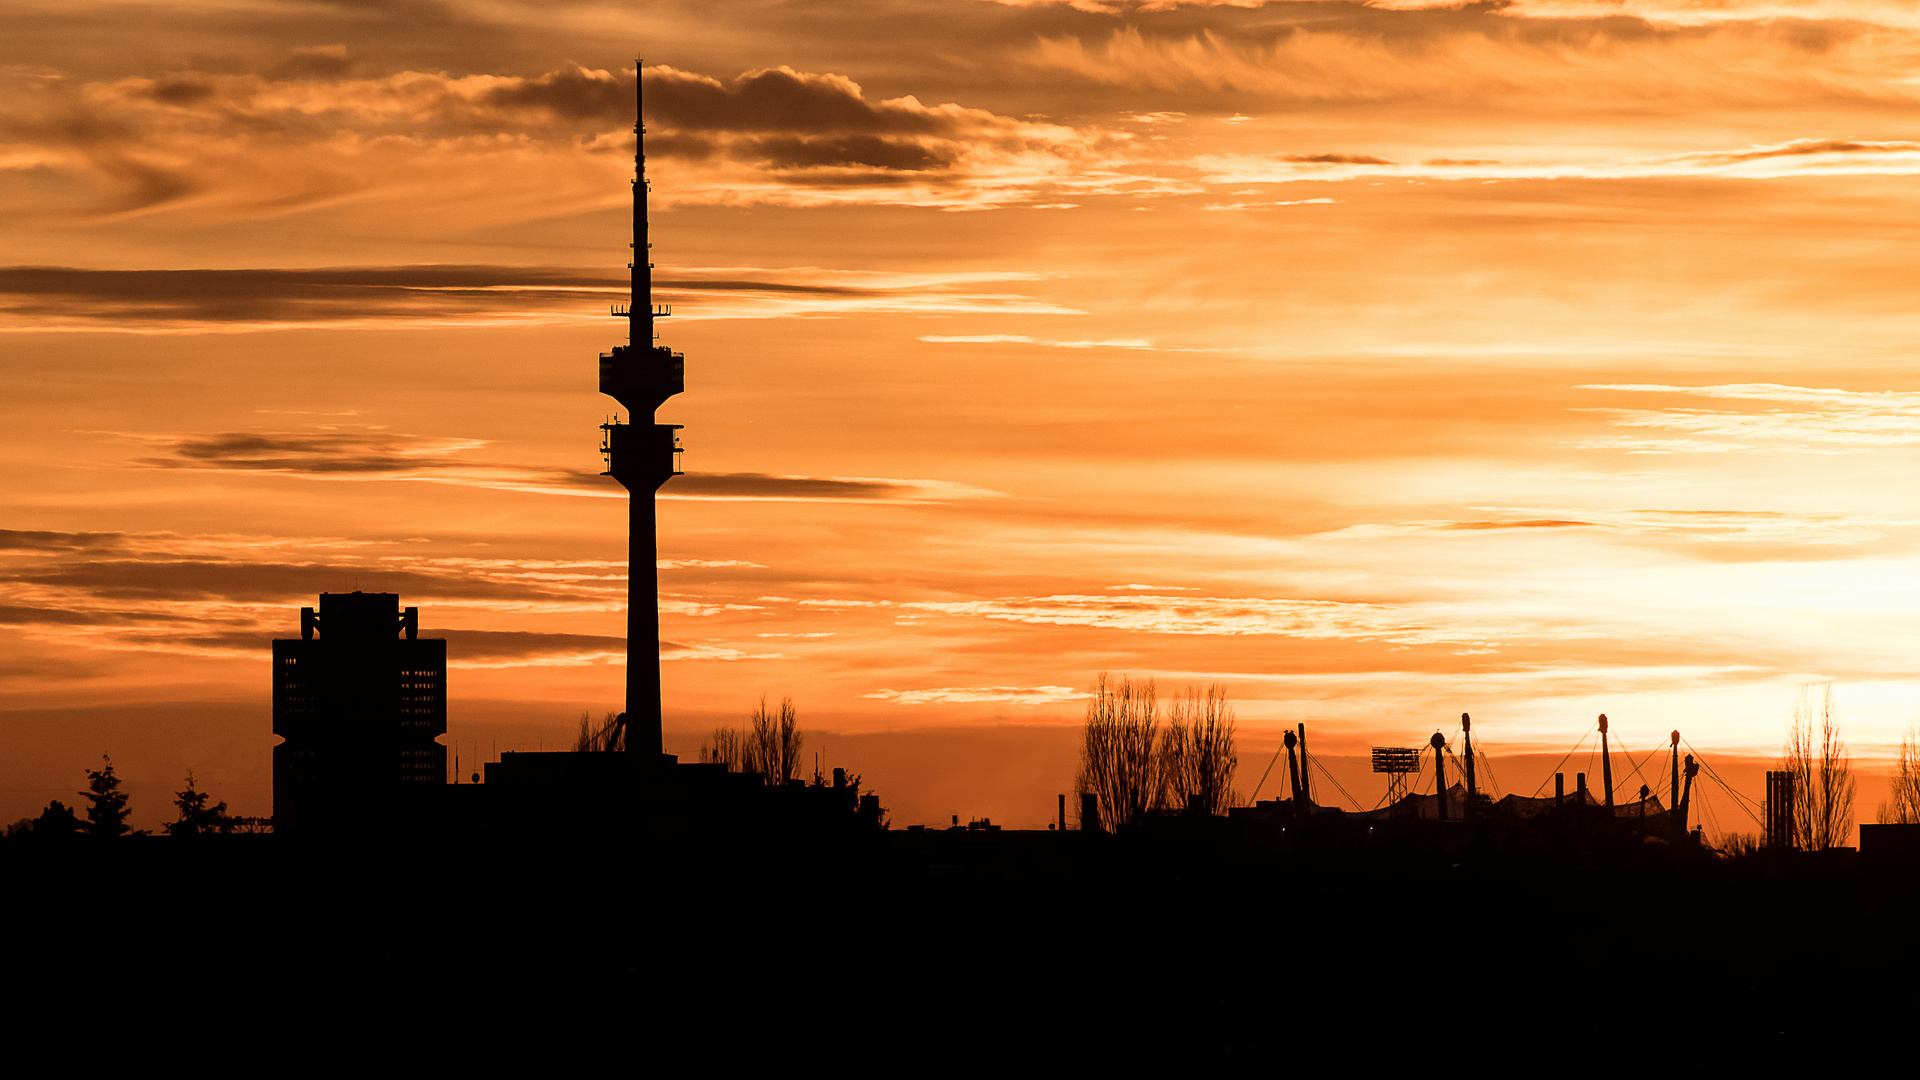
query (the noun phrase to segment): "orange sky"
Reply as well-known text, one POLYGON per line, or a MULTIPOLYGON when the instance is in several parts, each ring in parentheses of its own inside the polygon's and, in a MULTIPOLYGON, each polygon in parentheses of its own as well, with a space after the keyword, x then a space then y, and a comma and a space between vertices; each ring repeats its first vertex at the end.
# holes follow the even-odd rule
POLYGON ((1501 5, 894 2, 146 4, 22 1, 0 41, 0 508, 0 817, 12 820, 74 790, 103 750, 134 783, 136 824, 157 825, 185 769, 240 810, 266 812, 268 645, 320 591, 395 590, 450 642, 452 739, 462 756, 568 743, 580 712, 618 706, 624 569, 622 491, 598 474, 595 354, 621 340, 630 139, 631 56, 645 53, 662 341, 687 353, 688 392, 662 409, 688 450, 660 508, 668 749, 693 754, 701 733, 785 693, 826 746, 893 746, 864 766, 893 806, 1038 825, 1070 778, 1081 695, 1099 670, 1228 687, 1258 765, 1282 726, 1306 721, 1326 754, 1420 741, 1467 710, 1491 745, 1557 757, 1604 711, 1637 755, 1677 727, 1706 755, 1775 753, 1800 685, 1833 681, 1846 737, 1865 763, 1885 757, 1919 715, 1920 500, 1906 480, 1920 452, 1920 383, 1914 376, 1920 14, 1892 0, 1545 0, 1501 5))

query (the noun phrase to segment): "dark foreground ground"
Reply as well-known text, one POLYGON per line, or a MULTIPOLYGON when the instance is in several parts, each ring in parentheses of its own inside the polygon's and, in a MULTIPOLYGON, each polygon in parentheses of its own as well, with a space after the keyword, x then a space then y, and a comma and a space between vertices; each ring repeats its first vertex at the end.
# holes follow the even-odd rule
POLYGON ((1307 837, 946 832, 800 837, 429 839, 379 844, 304 843, 278 836, 0 843, 14 1032, 28 1040, 52 1036, 80 1016, 109 1041, 137 1031, 147 1057, 302 1065, 356 1058, 494 1070, 513 1060, 567 1075, 588 1062, 699 1073, 825 1068, 855 1074, 989 1069, 1078 1073, 1226 1066, 1251 1070, 1453 1068, 1534 1054, 1544 1071, 1626 1071, 1786 1049, 1906 1040, 1920 1018, 1920 916, 1912 865, 1876 865, 1854 856, 1719 859, 1646 842, 1505 850, 1457 831, 1360 844, 1307 837))

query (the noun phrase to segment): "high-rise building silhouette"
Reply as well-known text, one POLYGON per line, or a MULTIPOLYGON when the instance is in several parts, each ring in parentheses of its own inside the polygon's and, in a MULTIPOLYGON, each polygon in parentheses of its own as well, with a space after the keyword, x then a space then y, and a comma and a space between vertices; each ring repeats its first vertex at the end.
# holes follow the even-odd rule
POLYGON ((318 608, 301 608, 300 638, 273 641, 273 732, 284 740, 273 752, 275 831, 320 831, 357 825, 391 813, 407 794, 446 783, 446 747, 435 740, 447 731, 445 639, 418 639, 418 608, 401 609, 396 593, 320 594, 318 608))
POLYGON ((655 319, 670 315, 670 309, 652 304, 644 145, 645 130, 641 112, 643 65, 636 63, 636 137, 630 303, 614 307, 613 314, 628 321, 629 342, 599 357, 599 389, 629 409, 628 423, 615 419, 603 426, 607 473, 629 490, 629 598, 627 628, 627 680, 623 729, 626 749, 637 754, 657 756, 662 753, 662 735, 655 491, 679 471, 679 425, 657 424, 652 417, 659 406, 684 389, 683 355, 656 344, 655 319))

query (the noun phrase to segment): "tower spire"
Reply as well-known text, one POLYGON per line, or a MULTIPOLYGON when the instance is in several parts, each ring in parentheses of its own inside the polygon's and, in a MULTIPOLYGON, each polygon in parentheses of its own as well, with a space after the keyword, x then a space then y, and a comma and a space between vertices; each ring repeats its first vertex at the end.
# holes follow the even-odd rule
POLYGON ((599 357, 599 388, 629 410, 628 421, 602 424, 607 471, 629 491, 629 577, 625 743, 629 752, 657 757, 662 751, 659 617, 655 491, 678 473, 679 426, 654 422, 653 415, 661 404, 684 389, 683 356, 655 344, 655 320, 671 312, 652 305, 643 124, 640 110, 644 65, 636 60, 635 175, 633 181, 631 302, 612 311, 628 320, 629 342, 599 357))
POLYGON ((650 190, 646 176, 644 150, 645 134, 643 104, 643 83, 644 61, 636 59, 635 85, 635 161, 632 202, 633 260, 630 267, 629 347, 649 348, 654 341, 650 246, 648 234, 648 196, 650 190))

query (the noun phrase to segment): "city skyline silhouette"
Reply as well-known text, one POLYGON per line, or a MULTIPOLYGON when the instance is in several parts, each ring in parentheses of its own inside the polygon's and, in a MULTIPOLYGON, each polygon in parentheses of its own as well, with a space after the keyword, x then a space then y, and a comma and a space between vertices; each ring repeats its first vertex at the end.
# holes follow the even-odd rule
MULTIPOLYGON (((1616 20, 1581 11, 1115 5, 924 4, 861 29, 779 7, 777 45, 740 9, 644 8, 609 36, 450 13, 461 32, 426 41, 393 12, 358 27, 260 12, 216 50, 200 17, 154 27, 138 49, 74 12, 35 12, 7 50, 21 74, 0 95, 16 139, 0 320, 9 333, 6 520, 0 523, 0 704, 14 756, 0 810, 29 817, 110 752, 150 829, 187 771, 243 814, 271 812, 266 645, 319 593, 399 593, 448 644, 448 753, 467 764, 571 744, 579 714, 621 710, 627 686, 625 499, 590 444, 615 411, 582 365, 608 347, 607 306, 627 301, 634 48, 645 50, 657 302, 673 305, 672 341, 701 364, 668 418, 701 434, 658 504, 664 750, 691 761, 714 727, 740 723, 762 694, 793 697, 812 732, 917 823, 976 817, 1040 829, 1072 782, 1079 723, 1099 671, 1229 690, 1247 759, 1266 759, 1297 724, 1362 803, 1386 790, 1366 766, 1371 746, 1415 746, 1462 711, 1528 791, 1602 711, 1633 755, 1653 753, 1676 727, 1751 798, 1777 761, 1801 687, 1833 685, 1869 820, 1920 698, 1910 665, 1919 564, 1904 477, 1920 437, 1903 293, 1916 251, 1902 225, 1915 153, 1895 112, 1906 84, 1847 30, 1827 52, 1775 35, 1759 7, 1686 15, 1654 3, 1616 20), (1854 98, 1820 91, 1843 68, 1854 98)), ((1710 790, 1710 831, 1755 832, 1710 790)), ((1895 38, 1913 32, 1866 3, 1846 9, 1895 38)))
POLYGON ((1598 1047, 1732 1053, 1888 1041, 1912 1016, 1920 842, 1920 551, 1907 475, 1920 452, 1920 397, 1910 368, 1912 13, 1882 0, 1518 0, 1514 3, 979 0, 312 7, 255 0, 162 12, 82 1, 10 15, 0 74, 0 342, 0 747, 0 845, 27 1018, 84 1007, 128 1034, 222 1027, 194 1043, 246 1060, 254 1043, 501 1059, 638 1036, 641 1067, 779 1062, 1313 1066, 1413 1049, 1487 1059, 1598 1047))

